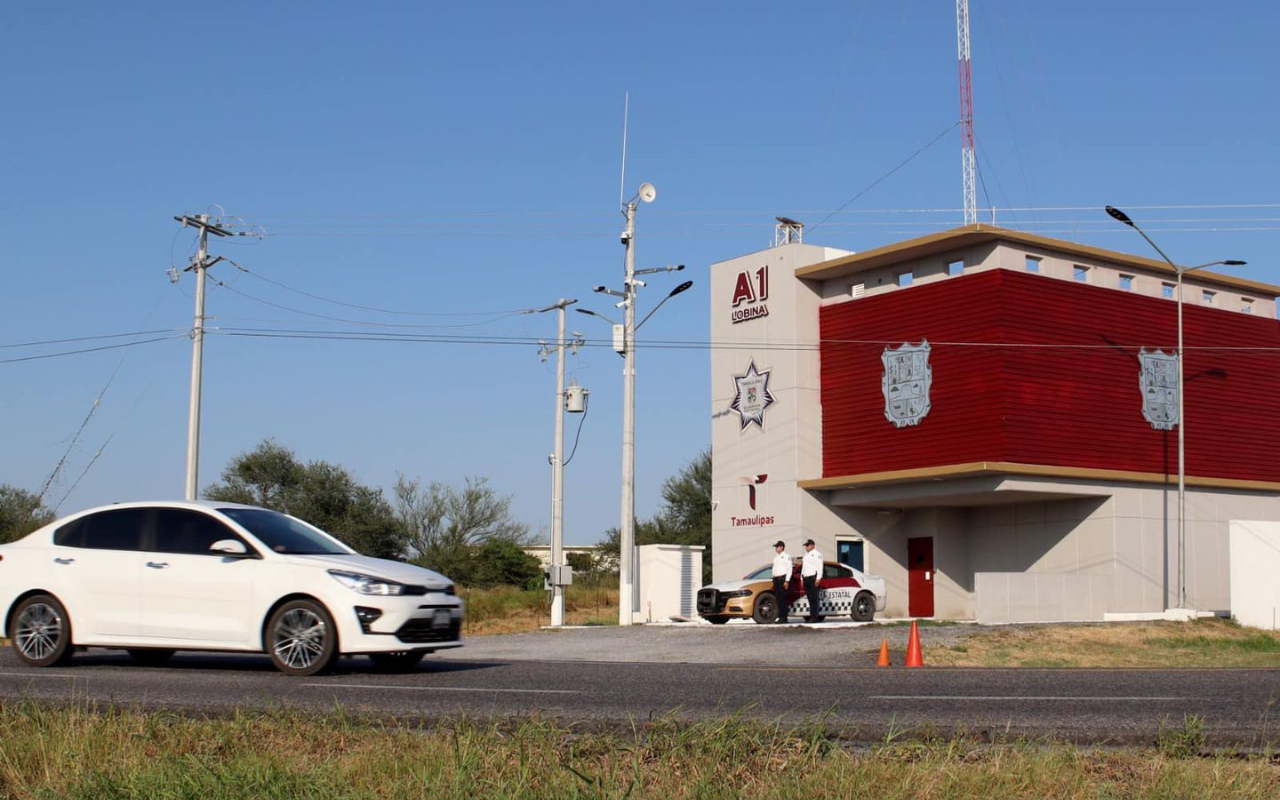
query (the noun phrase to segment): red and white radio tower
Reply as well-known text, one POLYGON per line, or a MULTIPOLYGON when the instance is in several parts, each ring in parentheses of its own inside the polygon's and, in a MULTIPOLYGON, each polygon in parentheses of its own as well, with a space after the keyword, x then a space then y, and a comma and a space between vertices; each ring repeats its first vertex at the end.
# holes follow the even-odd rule
POLYGON ((960 122, 962 130, 962 168, 964 225, 977 224, 975 160, 971 74, 968 0, 958 0, 956 5, 960 102, 960 122))

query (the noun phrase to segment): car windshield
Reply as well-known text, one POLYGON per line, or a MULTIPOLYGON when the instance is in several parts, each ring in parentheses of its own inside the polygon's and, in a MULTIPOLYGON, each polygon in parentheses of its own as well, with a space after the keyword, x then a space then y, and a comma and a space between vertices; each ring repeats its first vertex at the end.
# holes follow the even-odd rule
POLYGON ((295 519, 277 512, 261 509, 233 508, 221 508, 221 512, 243 527, 270 549, 278 553, 304 555, 350 555, 350 552, 295 519))
POLYGON ((767 565, 760 568, 744 577, 745 580, 758 580, 770 578, 772 574, 772 565, 767 565))

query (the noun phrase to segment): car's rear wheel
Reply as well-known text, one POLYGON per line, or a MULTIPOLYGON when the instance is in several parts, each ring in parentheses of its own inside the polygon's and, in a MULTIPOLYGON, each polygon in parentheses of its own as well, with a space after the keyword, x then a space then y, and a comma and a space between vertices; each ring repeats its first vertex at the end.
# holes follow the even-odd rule
POLYGON ((43 667, 57 666, 66 662, 73 652, 71 626, 65 609, 56 598, 45 594, 37 594, 23 600, 14 611, 11 630, 14 652, 22 662, 30 666, 43 667))
POLYGON ((128 649, 127 651, 133 660, 142 665, 151 666, 157 666, 166 662, 174 655, 176 651, 172 649, 128 649))
POLYGON ((426 654, 424 651, 405 651, 401 652, 377 653, 368 654, 370 659, 377 670, 385 672, 406 672, 416 666, 426 654))
POLYGON ((776 622, 779 616, 779 609, 775 596, 769 592, 765 592, 760 594, 756 599, 754 606, 752 618, 755 622, 763 624, 770 624, 776 622))
POLYGON ((722 625, 728 622, 728 617, 722 616, 714 616, 710 617, 704 617, 709 623, 716 625, 722 625))
POLYGON ((869 592, 859 592, 854 599, 851 614, 853 620, 859 622, 868 622, 873 620, 875 609, 875 597, 869 592))
POLYGON ((337 633, 332 618, 322 605, 310 600, 296 600, 284 604, 273 613, 267 625, 267 648, 274 664, 283 673, 298 676, 311 676, 326 670, 337 656, 337 633))

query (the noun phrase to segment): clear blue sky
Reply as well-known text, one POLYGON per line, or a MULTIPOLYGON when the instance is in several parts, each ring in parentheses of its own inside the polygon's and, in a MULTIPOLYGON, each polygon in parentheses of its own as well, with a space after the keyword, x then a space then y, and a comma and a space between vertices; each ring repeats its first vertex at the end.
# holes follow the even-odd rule
MULTIPOLYGON (((0 361, 133 339, 13 348, 25 342, 190 326, 193 278, 169 285, 165 270, 188 263, 195 237, 171 220, 176 213, 225 213, 267 233, 263 240, 215 241, 211 250, 246 267, 215 266, 207 311, 224 332, 234 328, 550 338, 553 316, 409 316, 344 308, 300 295, 260 278, 354 304, 418 312, 494 312, 546 305, 565 295, 606 313, 590 286, 621 283, 619 173, 624 92, 632 93, 627 193, 649 180, 659 198, 638 212, 638 267, 686 263, 682 276, 656 277, 642 296, 641 314, 684 277, 696 287, 663 307, 641 337, 689 343, 688 349, 641 349, 638 359, 638 514, 657 510, 661 483, 709 443, 707 265, 767 245, 778 213, 817 224, 954 124, 958 115, 954 6, 949 1, 765 3, 10 3, 0 39, 4 133, 0 162, 0 361), (381 323, 381 328, 301 315, 279 305, 324 316, 381 323), (397 329, 386 324, 469 326, 397 329)), ((1240 274, 1280 284, 1273 252, 1280 237, 1280 161, 1276 157, 1279 6, 1265 2, 1061 3, 972 0, 973 70, 982 206, 996 206, 997 223, 1150 256, 1145 242, 1101 213, 1107 202, 1127 209, 1183 264, 1235 257, 1251 262, 1240 274)), ((303 458, 341 463, 367 484, 390 487, 398 471, 432 481, 486 475, 535 529, 548 527, 554 372, 531 345, 362 342, 222 336, 207 338, 201 486, 211 484, 231 458, 271 436, 303 458)), ((59 509, 66 512, 113 500, 182 496, 191 345, 179 338, 125 349, 0 364, 0 481, 36 491, 58 462, 105 383, 119 369, 48 499, 59 503, 105 441, 110 443, 59 509)), ((858 251, 960 223, 960 133, 955 129, 810 234, 805 241, 858 251)), ((568 369, 593 394, 578 453, 566 472, 566 541, 586 544, 618 522, 621 361, 609 348, 587 348, 568 369)), ((571 326, 598 340, 608 332, 598 321, 572 314, 571 326)))

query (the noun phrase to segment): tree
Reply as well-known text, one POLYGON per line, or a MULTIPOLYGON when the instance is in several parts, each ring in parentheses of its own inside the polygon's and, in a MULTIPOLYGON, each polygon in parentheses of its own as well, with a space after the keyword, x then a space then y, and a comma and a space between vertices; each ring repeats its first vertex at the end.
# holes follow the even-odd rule
POLYGON ((406 555, 405 533, 381 490, 361 485, 342 467, 321 460, 302 465, 291 450, 268 438, 250 452, 237 456, 224 470, 221 483, 208 487, 203 495, 210 499, 250 504, 272 509, 298 517, 330 533, 363 554, 381 558, 399 559, 406 555))
POLYGON ((23 537, 55 519, 54 511, 44 508, 40 497, 23 489, 6 484, 0 484, 0 543, 14 541, 23 537))
POLYGON ((538 559, 524 552, 520 545, 508 539, 491 539, 475 549, 473 561, 474 567, 470 585, 485 586, 512 585, 524 588, 540 588, 543 584, 543 577, 541 565, 538 559))
POLYGON ((395 514, 406 535, 409 554, 415 562, 448 575, 455 580, 467 585, 481 579, 482 567, 472 563, 485 545, 493 541, 508 542, 518 547, 531 539, 528 525, 512 518, 510 512, 511 496, 500 496, 488 483, 487 478, 467 477, 461 489, 438 481, 423 485, 418 479, 410 479, 403 475, 398 476, 394 492, 396 499, 395 514))

